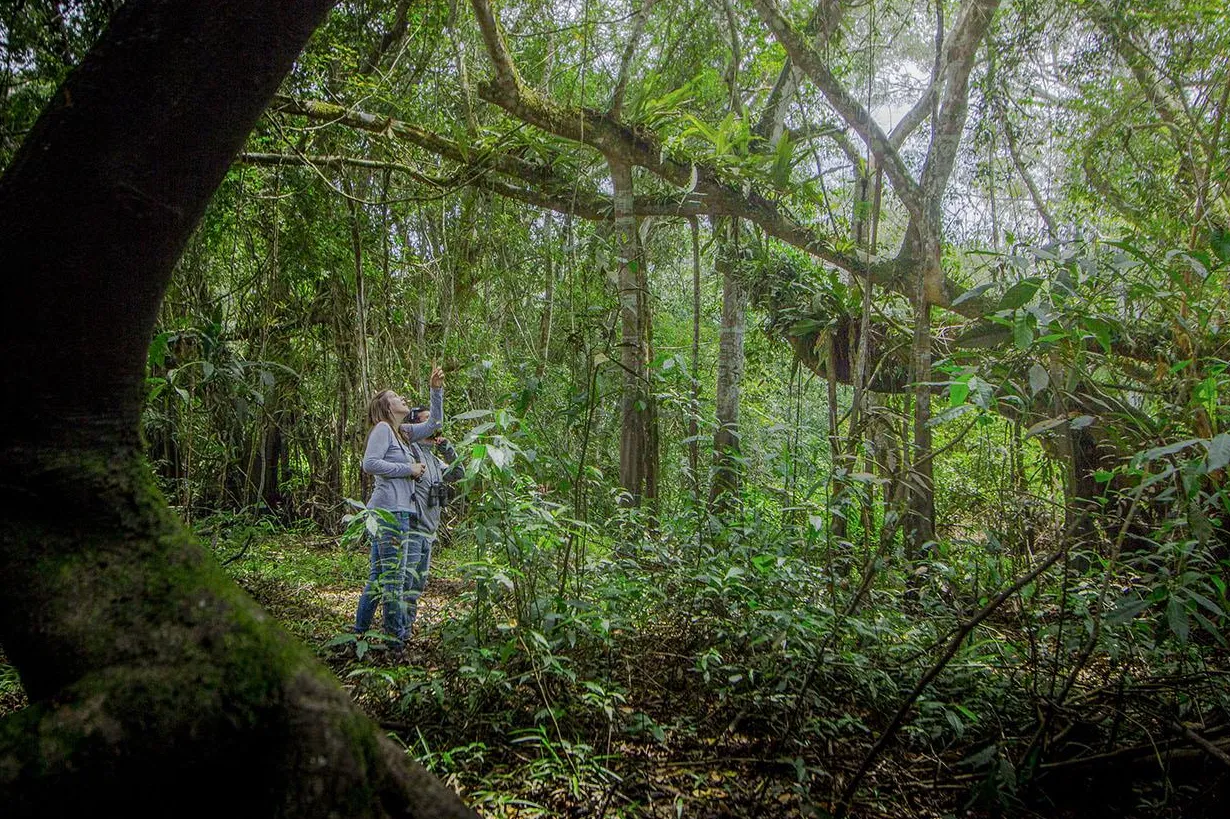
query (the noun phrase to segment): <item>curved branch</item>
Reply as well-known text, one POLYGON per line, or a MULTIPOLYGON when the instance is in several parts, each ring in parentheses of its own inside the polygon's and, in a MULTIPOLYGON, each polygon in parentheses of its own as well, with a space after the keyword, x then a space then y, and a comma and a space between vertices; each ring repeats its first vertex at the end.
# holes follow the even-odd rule
MULTIPOLYGON (((836 267, 909 297, 917 264, 912 258, 876 259, 837 250, 831 237, 798 222, 774 201, 756 190, 726 182, 718 171, 707 164, 680 160, 668 153, 656 135, 647 128, 623 124, 601 111, 558 104, 523 85, 506 49, 488 0, 471 0, 497 70, 495 79, 479 85, 478 96, 537 129, 591 148, 606 156, 643 168, 681 190, 677 205, 664 199, 643 206, 668 216, 727 215, 748 219, 771 236, 836 267)), ((280 110, 343 123, 374 132, 391 134, 457 162, 484 165, 537 187, 549 198, 572 185, 554 174, 549 163, 537 164, 494 151, 475 159, 448 140, 389 118, 370 115, 320 103, 302 103, 280 98, 280 110)), ((952 308, 951 303, 964 289, 946 280, 934 304, 972 318, 983 314, 988 305, 974 298, 952 308)), ((523 189, 511 195, 529 202, 523 189)))
POLYGON ((1006 113, 1001 109, 999 114, 1011 160, 1015 169, 1024 182, 1034 205, 1046 227, 1049 238, 1053 241, 1057 240, 1059 235, 1058 224, 1046 203, 1036 183, 1022 159, 1015 130, 1006 113))
MULTIPOLYGON (((448 178, 432 177, 410 166, 401 163, 342 156, 317 156, 244 152, 237 157, 238 161, 254 166, 298 166, 338 168, 347 167, 387 171, 405 175, 418 182, 446 192, 468 185, 505 197, 563 214, 574 215, 590 221, 605 221, 611 218, 613 206, 611 197, 592 191, 542 189, 515 185, 492 176, 485 168, 468 166, 464 170, 471 172, 448 178)), ((632 213, 639 217, 649 216, 691 218, 702 215, 715 216, 730 215, 713 211, 694 198, 679 200, 668 197, 637 196, 632 200, 632 213)))
POLYGON ((303 116, 377 134, 392 136, 454 162, 478 168, 489 168, 534 184, 558 185, 562 188, 570 187, 571 183, 555 173, 549 165, 534 163, 514 155, 492 151, 475 154, 454 141, 392 117, 380 116, 325 102, 277 96, 273 110, 280 113, 303 116))
POLYGON ((643 32, 655 0, 644 0, 634 19, 633 27, 631 32, 622 57, 617 81, 609 107, 610 115, 616 119, 620 118, 630 72, 630 65, 643 32))
POLYGON ((791 60, 815 83, 833 108, 852 129, 862 138, 884 169, 894 189, 912 218, 923 219, 923 194, 896 148, 868 111, 842 84, 829 69, 823 58, 785 18, 773 0, 751 0, 758 14, 790 56, 791 60))
POLYGON ((923 194, 936 208, 951 174, 967 117, 969 97, 969 78, 978 51, 1001 0, 969 0, 963 8, 949 41, 944 62, 944 91, 921 179, 923 194))

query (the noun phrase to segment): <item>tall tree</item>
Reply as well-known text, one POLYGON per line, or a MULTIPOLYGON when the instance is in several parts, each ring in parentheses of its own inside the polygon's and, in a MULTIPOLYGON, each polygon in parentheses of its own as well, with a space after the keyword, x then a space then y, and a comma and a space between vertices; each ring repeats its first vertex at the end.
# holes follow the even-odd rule
POLYGON ((718 249, 715 267, 722 283, 722 311, 715 396, 717 425, 714 435, 714 473, 709 498, 720 508, 726 504, 722 499, 738 490, 742 470, 741 438, 739 423, 741 388, 745 364, 744 345, 746 325, 747 291, 740 280, 738 220, 724 219, 714 227, 720 237, 717 242, 718 249))
POLYGON ((614 250, 621 332, 620 343, 620 364, 623 371, 620 406, 621 426, 619 468, 620 484, 631 505, 638 505, 645 494, 651 471, 649 460, 649 427, 651 394, 648 388, 647 319, 644 266, 633 208, 633 182, 631 166, 617 158, 610 158, 608 163, 613 183, 614 250))
POLYGON ((470 816, 453 794, 416 766, 354 707, 327 672, 232 583, 172 516, 153 485, 138 433, 148 344, 157 311, 175 262, 236 151, 333 0, 271 0, 267 3, 135 0, 118 11, 105 35, 53 98, 0 181, 0 249, 9 271, 0 352, 0 380, 7 396, 0 447, 0 641, 20 674, 32 704, 0 724, 0 801, 11 816, 107 812, 313 816, 470 816))
POLYGON ((914 427, 907 535, 916 549, 934 538, 934 500, 930 413, 931 351, 931 307, 953 303, 940 258, 943 240, 942 201, 953 170, 969 107, 969 79, 979 50, 999 6, 998 0, 963 0, 951 31, 946 31, 942 3, 936 3, 937 20, 934 69, 927 89, 889 134, 878 125, 870 111, 837 78, 822 55, 786 19, 773 0, 752 0, 757 11, 792 59, 823 94, 828 103, 865 144, 910 217, 898 261, 909 282, 907 294, 914 308, 914 330, 910 372, 914 385, 914 427), (930 120, 931 136, 920 174, 914 175, 900 150, 906 138, 923 122, 930 120))

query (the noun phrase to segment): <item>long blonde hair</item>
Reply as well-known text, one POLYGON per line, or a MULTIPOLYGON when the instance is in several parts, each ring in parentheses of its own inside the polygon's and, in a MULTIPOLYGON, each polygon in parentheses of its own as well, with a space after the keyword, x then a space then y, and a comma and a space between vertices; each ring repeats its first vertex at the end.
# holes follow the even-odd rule
POLYGON ((367 410, 369 423, 373 427, 383 421, 390 426, 398 440, 404 445, 410 445, 402 431, 391 409, 391 396, 395 394, 392 389, 385 389, 376 394, 369 403, 367 410))

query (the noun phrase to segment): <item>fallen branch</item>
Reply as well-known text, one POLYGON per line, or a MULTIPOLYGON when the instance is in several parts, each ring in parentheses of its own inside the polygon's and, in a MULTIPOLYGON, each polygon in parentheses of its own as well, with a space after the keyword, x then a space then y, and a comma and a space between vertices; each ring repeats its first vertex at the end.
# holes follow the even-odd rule
POLYGON ((1013 595, 1056 563, 1067 553, 1072 536, 1086 515, 1082 514, 1077 516, 1067 528, 1061 540, 1061 545, 1036 567, 1019 578, 1009 587, 1002 591, 959 629, 950 640, 943 654, 921 678, 899 708, 893 719, 860 765, 859 769, 847 785, 837 803, 834 814, 839 819, 847 815, 854 796, 870 768, 899 730, 918 699, 929 684, 939 675, 952 659, 968 635, 1013 595))
POLYGON ((1171 730, 1186 738, 1195 744, 1208 755, 1230 769, 1230 755, 1220 746, 1214 743, 1191 728, 1173 720, 1169 725, 1171 730))

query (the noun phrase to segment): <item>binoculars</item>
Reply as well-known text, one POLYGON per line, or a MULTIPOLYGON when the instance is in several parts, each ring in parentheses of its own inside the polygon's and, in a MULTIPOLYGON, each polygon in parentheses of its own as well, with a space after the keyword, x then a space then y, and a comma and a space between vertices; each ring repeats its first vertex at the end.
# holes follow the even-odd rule
POLYGON ((437 482, 428 486, 427 499, 427 505, 429 508, 439 506, 444 506, 448 500, 447 490, 445 485, 441 482, 437 482))

